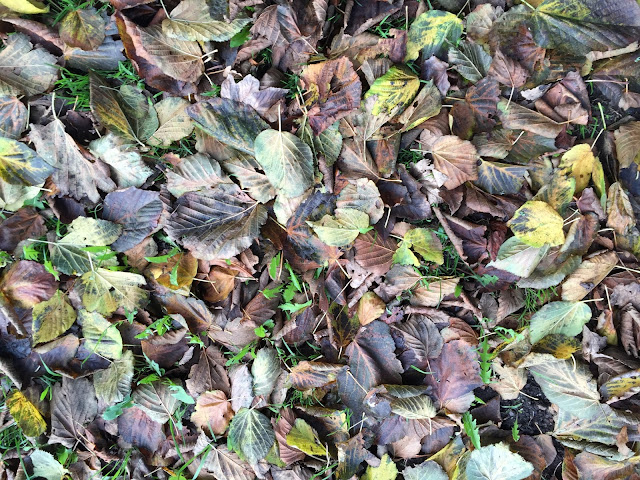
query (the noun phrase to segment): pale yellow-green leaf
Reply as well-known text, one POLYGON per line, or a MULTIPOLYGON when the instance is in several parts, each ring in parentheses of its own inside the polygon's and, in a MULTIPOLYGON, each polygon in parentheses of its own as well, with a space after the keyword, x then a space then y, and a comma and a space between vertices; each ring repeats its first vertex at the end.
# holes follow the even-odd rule
POLYGON ((516 237, 525 244, 535 247, 541 247, 547 244, 554 246, 563 244, 565 239, 563 228, 563 219, 551 206, 544 202, 531 200, 527 202, 515 212, 514 217, 507 223, 516 237))
POLYGON ((378 467, 367 466, 365 473, 361 478, 361 480, 394 480, 397 478, 398 472, 395 462, 390 458, 388 454, 384 454, 378 467))
POLYGON ((33 475, 36 477, 41 477, 47 480, 62 480, 68 472, 68 470, 64 468, 62 464, 55 459, 51 453, 37 449, 31 453, 30 458, 33 465, 33 475))
POLYGON ((227 21, 223 18, 215 19, 210 12, 211 8, 207 0, 186 0, 179 3, 177 7, 171 11, 170 17, 162 21, 162 30, 168 37, 182 40, 197 41, 201 42, 210 41, 220 42, 228 40, 241 30, 243 26, 250 22, 250 18, 236 18, 231 21, 227 21))
POLYGON ((270 129, 262 132, 256 137, 254 145, 255 157, 265 173, 269 181, 278 192, 288 197, 297 197, 303 194, 313 184, 314 174, 314 159, 310 147, 297 137, 290 133, 270 129))
POLYGON ((416 18, 410 27, 407 40, 407 52, 405 57, 405 61, 415 60, 424 48, 424 60, 436 54, 445 43, 446 40, 454 44, 460 37, 463 30, 463 21, 453 14, 448 12, 433 10, 429 10, 416 18))
POLYGON ((78 322, 82 325, 82 331, 85 342, 85 348, 90 351, 104 357, 117 360, 122 357, 122 350, 123 344, 121 335, 115 324, 111 323, 98 313, 81 310, 79 314, 78 322))
POLYGON ((148 139, 147 143, 151 145, 169 146, 173 142, 180 140, 190 135, 194 128, 194 122, 186 112, 186 108, 191 104, 188 101, 180 97, 169 97, 158 102, 155 106, 158 115, 159 127, 152 136, 148 139))
POLYGON ((67 244, 90 246, 106 246, 116 241, 122 233, 122 225, 105 220, 88 217, 78 217, 69 225, 69 231, 62 241, 67 244))
POLYGON ((143 161, 141 155, 131 143, 125 139, 117 136, 112 133, 106 135, 89 143, 89 150, 111 167, 114 179, 120 188, 135 187, 140 187, 153 172, 143 161))
POLYGON ((399 244, 397 249, 394 253, 392 258, 393 264, 407 265, 411 265, 416 267, 420 267, 420 262, 416 255, 411 251, 409 243, 404 241, 399 244))
POLYGON ((530 337, 531 343, 535 344, 544 337, 549 334, 556 333, 570 336, 574 336, 582 332, 582 327, 592 318, 591 310, 587 304, 579 302, 556 301, 549 303, 544 306, 533 315, 530 322, 530 337))
POLYGON ((472 451, 466 466, 465 472, 467 480, 501 480, 505 479, 514 480, 521 480, 529 476, 534 470, 533 466, 519 455, 510 451, 508 447, 503 443, 499 443, 494 445, 485 446, 472 451))
POLYGON ((595 158, 592 152, 591 147, 587 144, 581 144, 573 147, 562 156, 559 168, 571 177, 575 179, 575 193, 578 195, 588 186, 595 162, 595 158))
POLYGON ((54 167, 49 164, 34 151, 19 141, 3 137, 0 137, 0 178, 10 184, 21 186, 28 186, 40 184, 54 171, 54 167))
POLYGON ((316 433, 308 423, 302 419, 296 419, 293 427, 287 435, 286 437, 286 441, 289 446, 296 448, 308 455, 326 455, 326 446, 322 445, 316 433))
POLYGON ((88 311, 95 311, 106 316, 110 315, 121 306, 130 312, 143 306, 147 302, 148 293, 140 287, 146 284, 144 277, 134 273, 119 271, 113 271, 101 268, 97 268, 82 275, 78 282, 78 288, 83 304, 88 311))
POLYGON ((390 404, 392 412, 410 420, 422 420, 432 418, 436 415, 436 409, 430 397, 424 394, 402 398, 397 398, 392 400, 390 404))
POLYGON ((26 436, 31 437, 37 437, 46 431, 46 423, 37 407, 21 392, 17 390, 7 396, 6 405, 11 415, 26 436))
POLYGON ((393 115, 397 113, 410 103, 416 95, 420 85, 420 81, 418 77, 405 67, 392 66, 385 74, 375 80, 364 97, 366 99, 376 95, 375 103, 372 109, 372 115, 376 116, 382 113, 393 115))
POLYGON ((106 404, 114 404, 121 401, 131 393, 131 382, 133 378, 134 370, 134 362, 133 355, 131 350, 126 350, 120 359, 114 361, 107 369, 99 371, 94 374, 94 386, 97 398, 106 404))
POLYGON ((350 244, 361 233, 365 233, 369 226, 369 216, 365 213, 355 209, 349 208, 337 208, 334 216, 326 215, 318 222, 307 222, 322 241, 329 246, 344 246, 350 244))
POLYGON ((441 265, 444 261, 443 257, 442 244, 434 231, 424 228, 414 228, 405 234, 403 241, 409 243, 413 251, 421 255, 424 261, 431 262, 441 265))
POLYGON ((547 253, 549 249, 548 243, 541 247, 532 247, 518 239, 519 238, 515 236, 506 240, 500 247, 496 260, 489 263, 488 265, 524 278, 529 277, 547 253))
POLYGON ((43 3, 35 0, 0 0, 0 4, 16 12, 24 14, 31 14, 46 13, 49 11, 49 7, 43 3))
POLYGON ((41 302, 35 305, 32 312, 33 320, 32 328, 33 332, 32 340, 34 345, 41 343, 45 343, 55 339, 71 327, 76 318, 76 313, 74 309, 68 302, 66 297, 59 289, 49 300, 41 302))

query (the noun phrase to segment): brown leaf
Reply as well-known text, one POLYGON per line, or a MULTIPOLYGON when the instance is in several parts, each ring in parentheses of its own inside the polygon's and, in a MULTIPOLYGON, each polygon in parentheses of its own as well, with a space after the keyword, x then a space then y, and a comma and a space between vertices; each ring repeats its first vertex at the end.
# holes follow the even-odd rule
POLYGON ((455 340, 445 344, 439 357, 430 361, 430 370, 432 374, 425 376, 425 383, 431 386, 435 397, 439 403, 440 407, 452 412, 461 413, 467 411, 474 398, 473 390, 483 384, 479 374, 478 355, 476 349, 464 342, 455 340))
POLYGON ((324 387, 336 381, 337 374, 347 368, 343 365, 338 365, 316 362, 301 361, 296 366, 291 369, 290 376, 290 380, 293 387, 299 390, 308 390, 312 388, 324 387))
POLYGON ((43 235, 47 232, 43 218, 33 207, 23 207, 0 223, 0 249, 9 252, 13 251, 17 247, 19 243, 28 238, 37 238, 43 235))
POLYGON ((507 56, 498 48, 495 53, 488 74, 492 76, 502 84, 514 88, 522 87, 526 82, 528 75, 527 71, 517 62, 507 56))
POLYGON ((357 309, 357 313, 358 319, 361 325, 366 325, 379 318, 386 310, 386 304, 373 292, 366 292, 359 301, 357 309))
POLYGON ((199 360, 197 364, 192 366, 186 384, 187 389, 193 397, 197 397, 206 391, 221 390, 228 398, 231 394, 231 388, 229 378, 225 366, 225 358, 217 347, 209 346, 201 352, 199 360))
POLYGON ((381 236, 370 233, 366 233, 357 237, 354 243, 356 251, 355 259, 357 263, 368 271, 372 272, 376 275, 385 275, 389 270, 392 264, 392 258, 394 253, 397 248, 397 243, 390 237, 385 240, 381 236))
POLYGON ((290 465, 305 458, 306 454, 298 449, 289 446, 286 440, 287 436, 292 429, 296 418, 292 410, 287 407, 280 412, 280 417, 275 427, 275 434, 279 449, 280 457, 285 464, 290 465))
POLYGON ((434 323, 428 316, 417 314, 411 316, 408 320, 392 325, 391 332, 397 347, 401 352, 399 356, 405 370, 408 370, 412 365, 423 370, 429 368, 429 359, 437 358, 440 354, 443 346, 443 339, 434 323))
POLYGON ((478 179, 478 169, 477 164, 478 158, 476 150, 471 142, 462 140, 456 136, 450 135, 446 135, 441 137, 430 137, 425 147, 433 156, 436 169, 448 177, 447 181, 444 184, 444 188, 453 189, 467 181, 478 179))
POLYGON ((620 337, 621 343, 627 353, 637 357, 640 346, 640 313, 631 304, 622 310, 620 329, 620 337))
POLYGON ((143 452, 150 454, 156 452, 160 444, 165 438, 163 433, 161 424, 152 420, 142 409, 135 406, 124 410, 124 412, 118 419, 118 432, 123 441, 138 448, 143 452))
POLYGON ((306 66, 300 76, 301 86, 306 90, 305 99, 309 124, 316 136, 335 122, 359 107, 362 90, 361 82, 350 61, 345 56, 340 58, 306 66))
POLYGON ((57 289, 58 283, 53 276, 47 271, 43 265, 34 261, 20 260, 12 265, 10 269, 5 271, 0 283, 0 293, 14 305, 23 308, 30 308, 39 302, 47 300, 52 297, 57 289))
POLYGON ((214 303, 219 302, 227 298, 234 288, 236 278, 239 273, 235 270, 216 266, 212 268, 206 278, 208 282, 204 284, 204 293, 203 298, 208 301, 214 303))
POLYGON ((197 399, 194 412, 191 416, 191 421, 202 430, 207 431, 214 435, 222 435, 226 430, 234 414, 230 403, 227 399, 225 393, 219 390, 207 391, 200 395, 197 399))

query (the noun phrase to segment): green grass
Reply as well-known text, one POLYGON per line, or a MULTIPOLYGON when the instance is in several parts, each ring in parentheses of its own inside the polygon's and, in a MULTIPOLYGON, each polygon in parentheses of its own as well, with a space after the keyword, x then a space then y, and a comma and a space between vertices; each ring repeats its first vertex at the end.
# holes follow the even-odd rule
POLYGON ((398 154, 397 161, 398 164, 402 164, 409 167, 418 162, 424 158, 424 154, 421 152, 409 149, 410 148, 406 148, 400 150, 398 154))
POLYGON ((93 7, 99 11, 111 8, 109 3, 105 3, 95 0, 86 0, 82 1, 78 0, 49 0, 45 3, 50 7, 50 12, 48 15, 53 15, 53 26, 59 22, 69 13, 78 10, 93 7))
POLYGON ((392 18, 390 16, 386 16, 376 25, 370 28, 368 31, 377 35, 383 38, 388 38, 391 36, 390 29, 406 30, 408 25, 404 16, 400 16, 392 18))

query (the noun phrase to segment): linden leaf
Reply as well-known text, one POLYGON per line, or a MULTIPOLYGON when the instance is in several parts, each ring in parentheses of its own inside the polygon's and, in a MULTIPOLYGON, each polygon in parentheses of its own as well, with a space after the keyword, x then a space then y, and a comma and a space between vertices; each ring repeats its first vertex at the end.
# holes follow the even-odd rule
POLYGON ((301 195, 312 186, 314 177, 314 163, 312 151, 308 145, 291 133, 269 129, 262 132, 256 137, 254 146, 256 159, 264 171, 269 181, 278 192, 287 197, 297 197, 301 195))
POLYGON ((547 335, 553 333, 564 334, 570 336, 574 336, 582 332, 582 327, 592 318, 591 310, 587 304, 579 302, 573 302, 560 301, 549 303, 536 312, 531 318, 530 329, 530 333, 531 343, 535 344, 537 342, 547 335))
POLYGON ((11 415, 26 436, 31 437, 37 437, 46 431, 47 425, 40 412, 36 406, 21 392, 16 390, 7 397, 6 405, 11 415))
POLYGON ((563 219, 551 206, 544 202, 532 200, 527 202, 515 212, 512 218, 507 224, 511 229, 516 237, 525 244, 535 247, 542 247, 546 244, 553 246, 560 245, 564 243, 565 238, 563 230, 563 219))
POLYGON ((422 50, 424 60, 439 53, 446 41, 455 44, 462 34, 463 30, 463 21, 453 14, 448 12, 434 10, 429 10, 416 18, 410 27, 407 40, 407 52, 405 58, 405 62, 416 59, 422 50))
POLYGON ((408 69, 403 67, 392 66, 385 74, 376 79, 364 97, 365 101, 368 97, 376 96, 375 103, 371 111, 372 115, 376 116, 382 113, 392 116, 399 112, 411 102, 415 96, 420 86, 420 79, 408 69))
POLYGON ((32 341, 34 345, 51 341, 61 335, 72 326, 76 319, 76 313, 74 309, 68 302, 67 298, 59 289, 50 299, 39 303, 34 306, 32 311, 33 321, 32 327, 33 331, 32 341))
POLYGON ((353 242, 360 233, 366 233, 369 228, 369 216, 364 212, 351 208, 336 208, 334 216, 326 215, 318 222, 307 221, 307 224, 311 226, 320 239, 326 244, 330 246, 344 246, 353 242))
POLYGON ((266 457, 268 453, 275 441, 275 435, 269 419, 261 413, 255 409, 241 408, 232 419, 228 434, 228 440, 235 450, 244 455, 251 464, 255 464, 260 460, 266 457))
POLYGON ((110 315, 121 307, 129 311, 133 311, 143 306, 147 302, 148 293, 140 287, 146 284, 144 277, 137 274, 120 271, 113 271, 102 268, 97 268, 86 273, 81 277, 76 288, 81 296, 83 304, 88 311, 95 311, 106 316, 110 315))

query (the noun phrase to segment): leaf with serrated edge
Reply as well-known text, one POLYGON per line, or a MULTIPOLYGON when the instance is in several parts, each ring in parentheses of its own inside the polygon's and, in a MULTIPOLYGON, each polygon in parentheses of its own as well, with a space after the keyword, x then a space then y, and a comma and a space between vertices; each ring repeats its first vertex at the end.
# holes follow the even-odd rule
POLYGON ((510 451, 505 444, 501 443, 482 447, 471 452, 470 456, 467 463, 465 472, 467 480, 500 480, 508 478, 511 480, 521 480, 531 475, 534 469, 533 465, 526 461, 519 455, 510 451))
POLYGON ((261 413, 254 409, 241 408, 234 417, 231 423, 228 434, 228 438, 235 448, 243 454, 252 465, 265 458, 275 441, 275 435, 268 418, 261 413))
POLYGON ((69 471, 63 467, 50 453, 38 449, 33 451, 29 457, 33 465, 33 475, 36 477, 41 477, 47 480, 62 480, 69 471))
POLYGON ((32 340, 34 345, 41 343, 45 343, 55 339, 72 326, 76 318, 76 312, 68 302, 64 294, 58 290, 53 297, 48 300, 35 305, 32 312, 33 320, 32 328, 33 332, 32 340))
POLYGON ((169 97, 158 102, 155 106, 158 115, 159 127, 148 140, 147 143, 151 145, 168 146, 173 142, 180 140, 190 135, 194 128, 194 123, 185 110, 191 104, 186 100, 179 97, 169 97))
POLYGON ((318 222, 307 222, 322 241, 329 246, 344 246, 350 244, 360 233, 364 233, 369 226, 369 217, 366 213, 350 208, 336 208, 334 216, 326 215, 318 222))
POLYGON ((115 361, 105 370, 98 371, 94 375, 94 386, 97 398, 105 404, 113 404, 121 401, 131 393, 131 383, 134 373, 134 360, 131 350, 126 350, 123 354, 121 358, 115 361))
POLYGON ((120 307, 133 311, 146 304, 148 293, 139 287, 146 284, 145 278, 140 275, 128 272, 114 271, 98 268, 82 275, 78 283, 78 291, 81 296, 83 304, 89 311, 96 311, 104 315, 110 315, 120 307))
POLYGON ((574 336, 582 332, 582 327, 592 318, 591 310, 587 304, 579 302, 572 302, 560 301, 548 303, 535 313, 531 319, 530 332, 531 342, 534 344, 540 340, 545 336, 552 333, 564 334, 570 336, 574 336))

